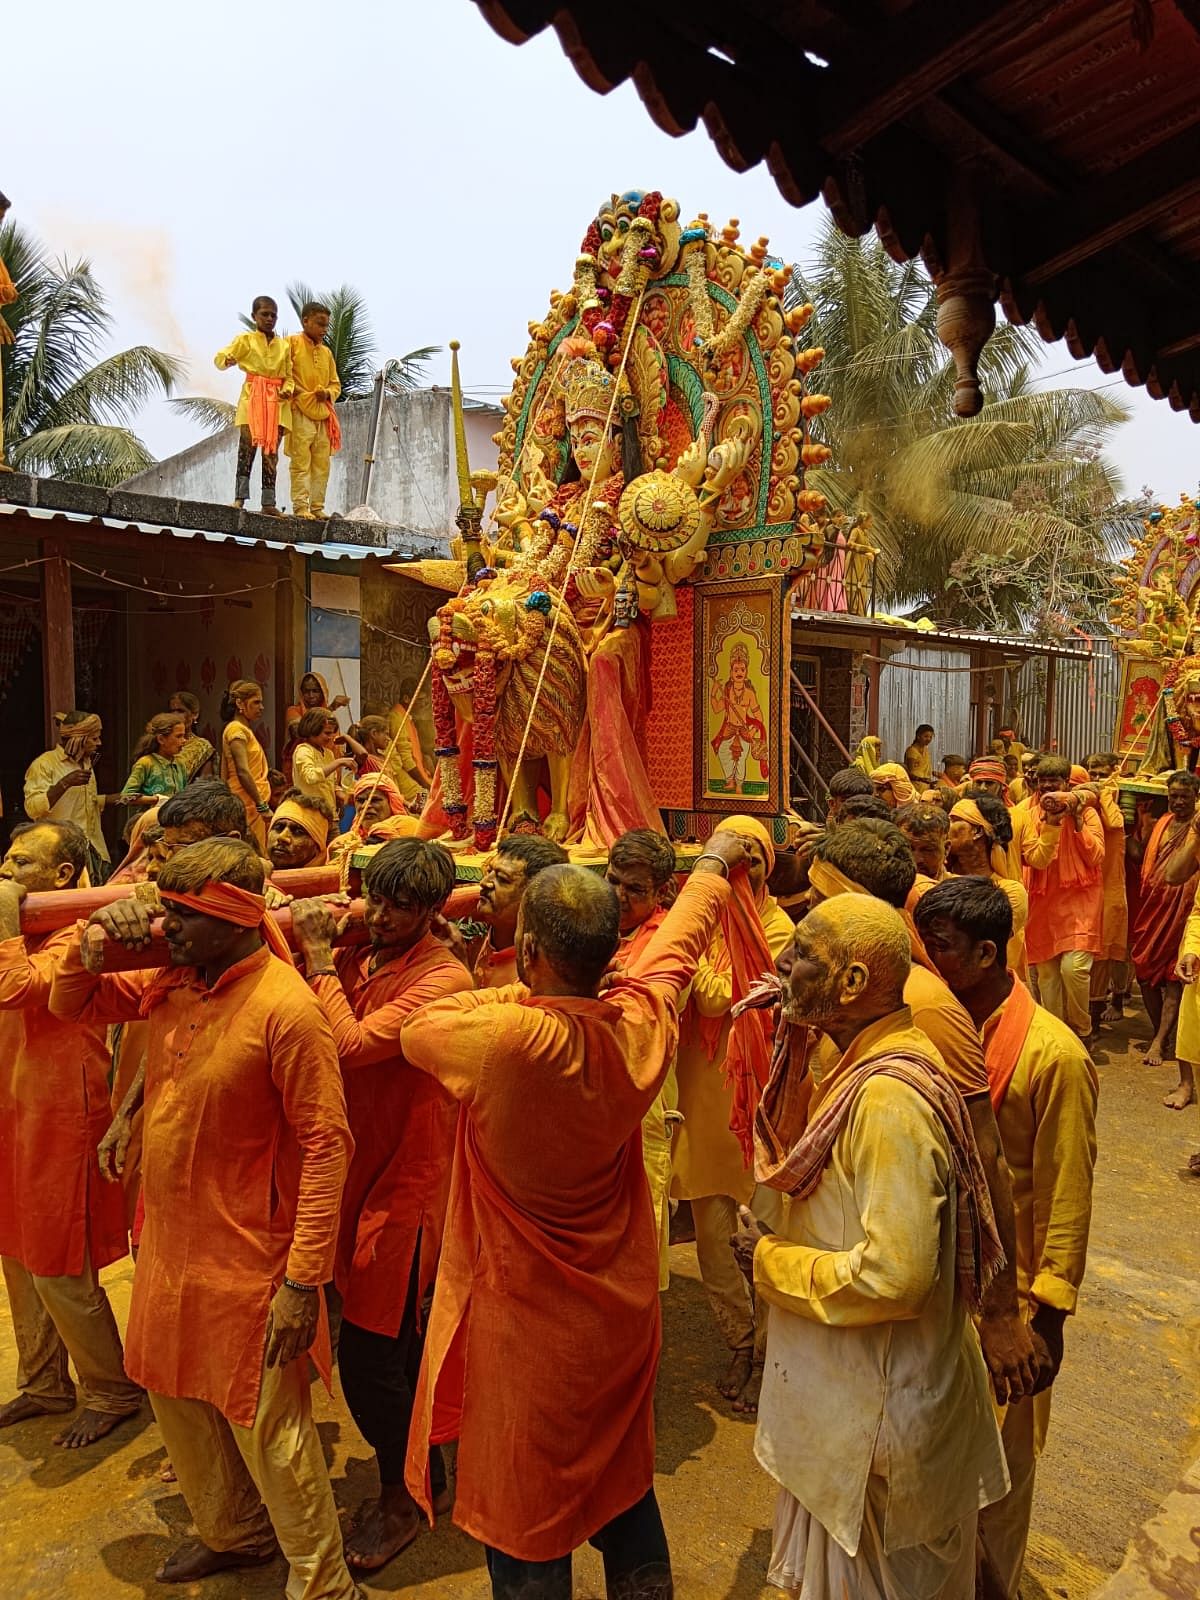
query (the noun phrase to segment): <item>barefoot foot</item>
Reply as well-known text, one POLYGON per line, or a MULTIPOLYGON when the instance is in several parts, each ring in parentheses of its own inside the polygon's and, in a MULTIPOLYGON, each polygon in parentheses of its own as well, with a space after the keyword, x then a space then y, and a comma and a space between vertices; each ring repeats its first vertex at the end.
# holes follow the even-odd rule
POLYGON ((1150 1067, 1161 1066, 1164 1062, 1163 1045, 1155 1039, 1146 1047, 1144 1060, 1146 1065, 1150 1067))
POLYGON ((732 1408, 735 1412, 749 1416, 757 1416, 763 1373, 763 1365, 756 1361, 752 1366, 750 1376, 738 1397, 734 1400, 732 1408))
POLYGON ((415 1503, 405 1490, 402 1499, 393 1493, 388 1503, 383 1499, 366 1503, 348 1532, 345 1541, 345 1558, 348 1565, 358 1571, 374 1571, 383 1567, 415 1540, 421 1530, 421 1516, 415 1503))
POLYGON ((0 1428, 17 1424, 23 1421, 56 1414, 25 1395, 20 1395, 0 1407, 0 1428))
POLYGON ((1115 998, 1106 1006, 1099 1019, 1104 1023, 1113 1024, 1122 1021, 1124 1017, 1123 1008, 1115 998))
POLYGON ((1172 1093, 1164 1097, 1163 1102, 1164 1107, 1177 1111, 1182 1111, 1195 1102, 1195 1093, 1192 1085, 1181 1082, 1172 1093))
POLYGON ((111 1414, 85 1409, 71 1425, 55 1438, 54 1443, 66 1449, 84 1448, 99 1441, 136 1413, 111 1414))
POLYGON ((1187 1164, 1187 1170, 1194 1175, 1200 1176, 1200 1151, 1190 1157, 1187 1164))
POLYGON ((172 1483, 177 1482, 177 1475, 171 1462, 167 1459, 159 1469, 158 1480, 164 1483, 172 1483))
POLYGON ((278 1553, 277 1549, 259 1552, 234 1550, 225 1552, 214 1551, 198 1539, 188 1541, 179 1547, 156 1572, 156 1580, 165 1583, 190 1583, 223 1571, 263 1566, 271 1563, 278 1553))
POLYGON ((740 1396, 750 1378, 752 1366, 752 1355, 747 1351, 737 1351, 734 1355, 727 1373, 717 1386, 719 1393, 726 1399, 733 1400, 740 1396))

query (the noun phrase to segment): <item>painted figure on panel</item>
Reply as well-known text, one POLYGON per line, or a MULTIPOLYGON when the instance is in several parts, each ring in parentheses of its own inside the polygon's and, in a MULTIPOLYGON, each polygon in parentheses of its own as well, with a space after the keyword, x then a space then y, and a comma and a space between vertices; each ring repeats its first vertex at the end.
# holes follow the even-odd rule
MULTIPOLYGON (((735 635, 728 651, 728 672, 724 679, 714 675, 710 684, 710 712, 716 728, 710 741, 720 767, 720 779, 710 779, 710 790, 741 794, 747 791, 747 769, 765 776, 768 750, 766 724, 761 702, 750 674, 751 650, 755 651, 761 662, 761 652, 748 634, 735 635)), ((763 786, 757 778, 752 778, 748 792, 758 792, 763 786)))

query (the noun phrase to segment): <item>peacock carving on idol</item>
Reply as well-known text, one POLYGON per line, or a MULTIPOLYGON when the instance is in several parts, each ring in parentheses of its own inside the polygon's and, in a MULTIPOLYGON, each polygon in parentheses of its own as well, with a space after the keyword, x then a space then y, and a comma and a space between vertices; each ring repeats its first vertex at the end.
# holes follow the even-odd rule
MULTIPOLYGON (((425 821, 475 849, 490 849, 502 821, 539 828, 551 838, 602 847, 627 828, 662 825, 644 760, 657 626, 676 616, 679 586, 751 565, 796 575, 817 563, 824 546, 825 499, 803 485, 803 468, 825 462, 830 451, 809 437, 809 424, 830 402, 807 385, 824 352, 798 346, 812 306, 785 310, 782 299, 791 269, 768 258, 765 239, 744 250, 734 223, 718 231, 703 214, 684 226, 677 201, 636 189, 610 198, 586 226, 570 290, 554 293, 514 369, 495 473, 468 474, 460 448, 460 511, 452 561, 407 564, 404 573, 453 594, 430 621, 437 774, 425 821), (494 489, 494 509, 485 528, 482 505, 494 489), (714 571, 714 544, 723 541, 721 565, 714 571)), ((464 443, 455 355, 459 443, 464 443)))

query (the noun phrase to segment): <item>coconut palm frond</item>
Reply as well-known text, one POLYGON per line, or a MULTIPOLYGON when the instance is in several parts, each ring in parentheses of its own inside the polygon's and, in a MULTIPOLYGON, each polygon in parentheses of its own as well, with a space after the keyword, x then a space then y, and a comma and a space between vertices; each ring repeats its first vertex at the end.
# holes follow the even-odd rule
POLYGON ((206 434, 215 434, 234 424, 237 408, 235 404, 206 396, 188 396, 174 399, 169 402, 172 409, 187 420, 195 424, 206 434))
POLYGON ((154 464, 154 456, 129 428, 98 424, 73 424, 43 430, 9 446, 9 463, 15 470, 112 488, 154 464))
POLYGON ((419 348, 399 358, 395 358, 387 367, 387 382, 390 392, 406 392, 422 387, 427 376, 426 369, 432 358, 441 353, 442 347, 434 345, 419 348))
POLYGON ((151 465, 153 458, 129 425, 149 399, 169 394, 183 372, 182 362, 148 345, 103 355, 112 321, 104 294, 87 260, 52 260, 32 235, 11 222, 0 229, 0 253, 13 279, 19 299, 4 312, 15 341, 2 349, 5 406, 4 435, 9 463, 26 471, 110 486, 151 465))

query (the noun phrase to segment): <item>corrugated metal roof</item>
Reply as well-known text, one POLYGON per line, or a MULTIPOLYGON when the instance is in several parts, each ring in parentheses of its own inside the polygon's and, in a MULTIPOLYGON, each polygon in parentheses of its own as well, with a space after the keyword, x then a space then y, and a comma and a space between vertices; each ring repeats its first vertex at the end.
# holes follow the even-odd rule
POLYGON ((108 528, 117 531, 136 531, 155 537, 170 537, 182 540, 279 552, 294 551, 306 556, 319 556, 332 561, 348 560, 357 562, 373 555, 388 561, 404 560, 409 552, 388 547, 329 542, 298 542, 260 538, 132 521, 126 519, 0 503, 0 515, 20 514, 32 520, 51 522, 59 521, 82 527, 91 526, 108 528))
POLYGON ((825 630, 904 640, 909 645, 953 646, 961 649, 973 647, 1029 656, 1053 655, 1065 659, 1090 660, 1091 651, 1081 646, 1042 642, 1024 637, 967 632, 949 628, 922 630, 855 615, 792 610, 792 622, 804 622, 825 630))

